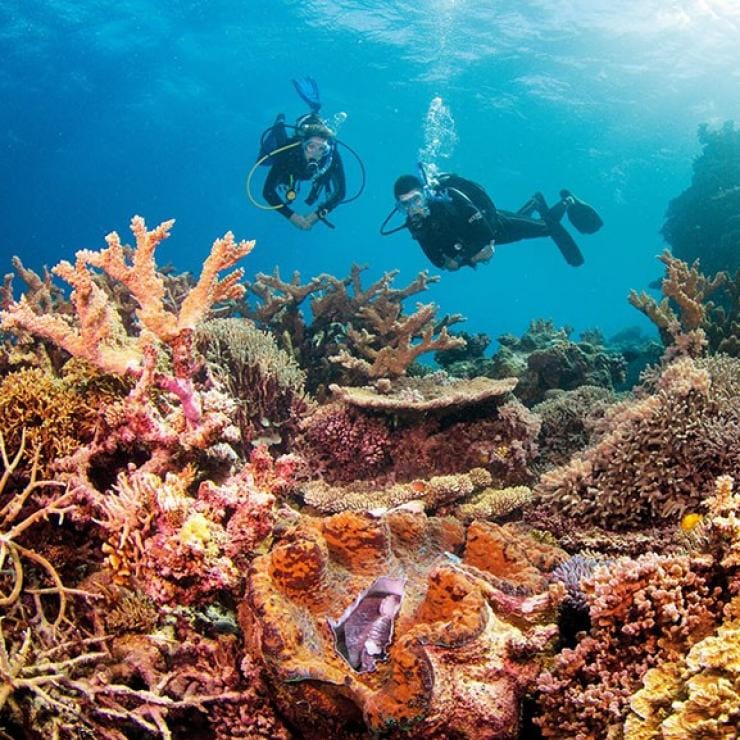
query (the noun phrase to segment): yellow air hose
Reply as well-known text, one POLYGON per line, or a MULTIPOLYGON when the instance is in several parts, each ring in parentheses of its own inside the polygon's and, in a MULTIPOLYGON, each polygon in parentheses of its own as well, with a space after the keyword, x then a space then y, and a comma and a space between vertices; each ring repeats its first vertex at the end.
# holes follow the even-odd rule
POLYGON ((275 206, 269 205, 265 205, 256 201, 251 192, 251 180, 254 173, 260 165, 270 157, 300 145, 302 141, 297 141, 292 143, 271 151, 256 161, 249 172, 246 181, 246 193, 249 200, 254 206, 263 210, 274 210, 283 207, 283 203, 275 206))

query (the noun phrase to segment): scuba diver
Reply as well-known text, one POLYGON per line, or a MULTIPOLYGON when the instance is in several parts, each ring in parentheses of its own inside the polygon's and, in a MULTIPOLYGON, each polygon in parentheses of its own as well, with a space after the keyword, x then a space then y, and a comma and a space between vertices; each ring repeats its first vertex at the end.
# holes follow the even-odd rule
POLYGON ((442 174, 432 183, 427 182, 425 171, 420 164, 421 178, 414 175, 401 175, 394 184, 395 206, 381 226, 380 233, 385 236, 407 228, 430 260, 437 267, 454 271, 463 266, 473 267, 492 258, 495 245, 542 237, 551 237, 570 266, 580 266, 584 259, 579 247, 560 222, 565 212, 578 232, 591 234, 599 230, 604 223, 595 210, 566 190, 561 190, 559 203, 549 209, 542 193, 535 193, 516 213, 497 209, 488 195, 480 185, 454 174, 442 174), (406 217, 403 224, 386 231, 387 225, 396 212, 406 217), (538 219, 531 217, 536 211, 538 219))
POLYGON ((247 195, 254 205, 265 210, 276 210, 298 229, 309 230, 320 220, 331 228, 335 227, 327 219, 328 214, 339 205, 356 199, 365 187, 365 173, 363 163, 353 149, 337 139, 335 134, 319 114, 321 105, 317 83, 312 77, 292 81, 299 95, 309 106, 310 112, 300 117, 294 126, 285 123, 284 115, 280 114, 273 125, 262 134, 259 156, 247 179, 247 195), (340 144, 357 159, 362 175, 362 182, 358 192, 346 199, 345 171, 338 147, 340 144), (251 193, 251 178, 259 165, 269 165, 270 169, 265 181, 262 194, 268 206, 257 202, 251 193), (302 216, 293 209, 303 182, 310 182, 310 187, 305 203, 316 208, 302 216), (287 128, 292 128, 292 136, 288 135, 287 128))

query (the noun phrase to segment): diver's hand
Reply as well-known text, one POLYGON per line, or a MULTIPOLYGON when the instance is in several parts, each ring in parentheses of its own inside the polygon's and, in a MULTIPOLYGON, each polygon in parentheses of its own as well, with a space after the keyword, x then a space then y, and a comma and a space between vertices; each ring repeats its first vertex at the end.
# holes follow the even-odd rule
POLYGON ((470 263, 475 267, 479 263, 488 261, 492 258, 494 251, 493 243, 489 243, 471 258, 470 263))
POLYGON ((457 271, 460 267, 460 263, 457 261, 449 258, 448 256, 444 258, 443 268, 452 271, 457 271))
POLYGON ((314 224, 308 221, 305 217, 299 214, 295 213, 290 216, 290 222, 297 228, 301 230, 310 230, 314 224))
POLYGON ((304 217, 304 219, 308 225, 309 224, 308 228, 311 228, 318 222, 319 218, 318 214, 316 212, 312 212, 308 214, 304 217))

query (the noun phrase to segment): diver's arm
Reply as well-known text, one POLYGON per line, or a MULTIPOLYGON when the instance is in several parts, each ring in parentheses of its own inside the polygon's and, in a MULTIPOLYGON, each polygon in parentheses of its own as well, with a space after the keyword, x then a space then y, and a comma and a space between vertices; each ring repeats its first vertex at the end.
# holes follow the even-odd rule
POLYGON ((446 258, 436 244, 431 243, 428 239, 422 240, 415 237, 426 256, 435 267, 441 268, 445 268, 445 264, 446 258))
POLYGON ((324 202, 320 204, 316 210, 316 215, 323 218, 344 200, 346 193, 346 185, 345 174, 342 161, 339 152, 335 151, 333 155, 333 161, 328 174, 331 184, 331 195, 324 202))
POLYGON ((283 176, 285 169, 285 164, 279 160, 270 169, 264 184, 263 191, 263 197, 267 203, 274 207, 274 210, 289 219, 294 215, 294 211, 282 200, 277 191, 277 187, 283 180, 283 176))

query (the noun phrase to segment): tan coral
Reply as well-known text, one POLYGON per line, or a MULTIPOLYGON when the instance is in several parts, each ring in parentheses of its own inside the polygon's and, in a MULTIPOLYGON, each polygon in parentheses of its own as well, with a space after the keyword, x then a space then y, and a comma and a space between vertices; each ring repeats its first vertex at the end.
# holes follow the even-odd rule
MULTIPOLYGON (((539 671, 538 658, 555 632, 553 624, 524 628, 508 621, 508 612, 500 606, 511 598, 477 575, 475 570, 442 555, 460 549, 464 530, 456 520, 428 518, 417 510, 397 509, 379 517, 366 514, 343 513, 322 520, 303 517, 276 542, 271 553, 254 559, 248 581, 248 599, 240 608, 240 619, 250 652, 261 660, 270 676, 278 706, 306 738, 389 732, 404 727, 404 737, 515 737, 519 729, 520 699, 539 671), (390 647, 373 672, 355 671, 337 649, 328 619, 337 619, 380 575, 404 579, 405 585, 390 647)), ((544 593, 543 609, 550 598, 544 593)))
POLYGON ((391 391, 381 392, 372 387, 351 387, 331 385, 330 389, 336 398, 349 405, 367 409, 391 411, 397 413, 407 412, 420 413, 438 410, 447 410, 479 404, 491 399, 500 397, 513 390, 518 382, 516 378, 493 379, 484 377, 477 377, 470 379, 455 379, 444 383, 436 382, 430 385, 422 378, 404 379, 395 383, 391 391))
POLYGON ((337 513, 343 511, 363 511, 390 508, 414 501, 421 501, 425 510, 434 511, 440 507, 465 498, 491 482, 491 475, 484 468, 473 468, 470 472, 451 475, 435 476, 425 480, 417 479, 407 483, 396 483, 386 487, 382 487, 356 482, 347 486, 331 485, 323 481, 312 481, 305 484, 302 490, 303 502, 324 513, 337 513))
POLYGON ((729 618, 716 631, 693 646, 684 661, 671 663, 653 668, 644 676, 642 688, 630 700, 631 714, 627 717, 624 728, 626 740, 638 740, 659 737, 669 740, 681 740, 685 738, 733 738, 740 723, 740 597, 736 597, 726 609, 729 618))
POLYGON ((464 520, 479 519, 487 519, 505 516, 528 503, 534 498, 531 489, 526 486, 515 486, 501 489, 488 487, 477 493, 464 503, 455 508, 455 514, 464 520))

